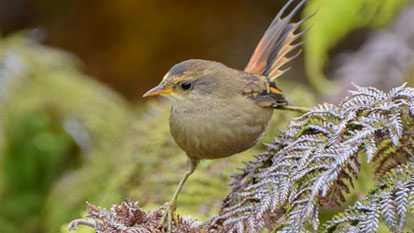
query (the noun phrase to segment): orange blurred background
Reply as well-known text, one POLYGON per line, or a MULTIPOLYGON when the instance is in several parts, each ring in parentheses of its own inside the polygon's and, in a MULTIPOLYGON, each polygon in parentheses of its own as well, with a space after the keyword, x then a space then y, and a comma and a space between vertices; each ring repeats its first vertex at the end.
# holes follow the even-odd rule
POLYGON ((22 29, 33 28, 41 28, 45 33, 44 44, 62 48, 79 56, 84 64, 85 72, 109 85, 128 99, 134 101, 139 100, 144 91, 157 83, 173 64, 186 59, 197 58, 216 60, 235 68, 242 68, 247 62, 255 46, 266 28, 285 1, 265 0, 259 1, 245 0, 235 1, 201 0, 197 1, 185 0, 178 1, 144 0, 135 1, 125 0, 116 1, 110 0, 89 0, 85 1, 77 0, 67 1, 45 0, 2 0, 0 4, 0 26, 3 36, 22 29))

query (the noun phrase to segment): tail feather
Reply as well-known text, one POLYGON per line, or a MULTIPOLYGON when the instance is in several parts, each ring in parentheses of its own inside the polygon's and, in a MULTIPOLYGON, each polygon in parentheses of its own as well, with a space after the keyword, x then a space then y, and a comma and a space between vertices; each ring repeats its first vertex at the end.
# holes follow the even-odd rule
POLYGON ((300 49, 295 55, 288 57, 289 53, 301 46, 303 42, 301 42, 294 44, 295 41, 304 34, 308 30, 295 34, 296 30, 307 20, 315 14, 313 14, 296 23, 291 23, 292 19, 306 2, 306 0, 302 0, 286 17, 282 18, 282 17, 286 10, 295 0, 290 0, 280 11, 276 16, 266 31, 256 48, 248 64, 245 69, 245 71, 253 74, 268 76, 272 81, 287 71, 288 69, 282 69, 281 67, 299 55, 301 51, 300 49))

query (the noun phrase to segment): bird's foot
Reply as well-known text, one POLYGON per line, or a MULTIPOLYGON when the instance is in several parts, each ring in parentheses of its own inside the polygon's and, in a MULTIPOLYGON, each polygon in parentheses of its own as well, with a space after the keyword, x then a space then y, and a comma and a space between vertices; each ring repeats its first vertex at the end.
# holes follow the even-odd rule
POLYGON ((159 223, 158 228, 163 228, 165 223, 167 223, 167 232, 170 233, 172 232, 172 225, 174 221, 175 227, 178 227, 179 225, 178 219, 175 215, 176 206, 176 202, 175 201, 171 201, 169 202, 168 202, 162 207, 163 211, 162 217, 159 223))

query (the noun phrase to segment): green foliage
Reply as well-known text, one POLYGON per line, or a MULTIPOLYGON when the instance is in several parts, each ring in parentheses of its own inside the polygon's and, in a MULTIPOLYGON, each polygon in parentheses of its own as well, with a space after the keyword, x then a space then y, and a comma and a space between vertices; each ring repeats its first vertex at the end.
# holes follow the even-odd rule
POLYGON ((7 128, 8 140, 8 148, 7 155, 1 165, 1 169, 3 172, 3 186, 0 213, 5 213, 4 218, 15 226, 20 227, 17 229, 8 229, 7 232, 18 232, 18 229, 36 229, 41 217, 38 213, 42 208, 49 189, 54 180, 62 174, 65 170, 73 168, 77 158, 69 159, 75 146, 69 136, 61 128, 57 128, 54 122, 44 114, 40 113, 33 113, 31 114, 20 116, 24 119, 15 119, 16 124, 12 124, 7 128), (21 223, 21 216, 26 216, 28 220, 21 223))
POLYGON ((80 203, 66 206, 69 198, 56 197, 50 194, 64 177, 78 170, 93 167, 94 172, 102 179, 110 175, 102 164, 112 164, 106 152, 126 130, 132 118, 132 113, 125 102, 106 88, 87 78, 78 71, 77 62, 73 57, 60 51, 44 47, 29 39, 18 35, 1 39, 0 58, 0 81, 2 82, 0 104, 1 145, 0 164, 1 168, 0 185, 0 232, 56 232, 61 223, 71 216, 76 216, 83 199, 94 195, 104 184, 95 178, 96 189, 86 189, 75 198, 80 203), (57 208, 53 208, 51 203, 61 203, 57 208))
POLYGON ((323 73, 324 67, 328 59, 328 51, 332 48, 349 33, 356 29, 366 27, 371 27, 375 28, 383 26, 390 21, 393 17, 405 4, 407 0, 309 0, 304 10, 304 16, 309 15, 317 11, 317 14, 310 20, 304 24, 304 28, 312 27, 307 36, 307 43, 304 44, 305 54, 306 71, 310 81, 314 88, 323 93, 330 91, 335 90, 335 86, 326 79, 323 73))

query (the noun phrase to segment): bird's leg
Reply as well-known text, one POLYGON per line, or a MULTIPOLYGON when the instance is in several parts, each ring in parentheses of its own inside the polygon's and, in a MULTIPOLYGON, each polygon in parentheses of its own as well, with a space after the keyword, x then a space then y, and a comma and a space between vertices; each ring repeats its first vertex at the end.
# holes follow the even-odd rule
POLYGON ((306 113, 310 111, 310 109, 309 108, 294 106, 284 105, 286 106, 279 106, 277 107, 278 109, 292 111, 302 113, 306 113))
POLYGON ((171 232, 172 228, 172 222, 174 221, 177 228, 178 226, 178 222, 174 215, 174 213, 176 209, 177 204, 176 204, 178 196, 184 185, 184 184, 188 178, 194 171, 198 163, 198 160, 193 159, 189 158, 188 161, 188 168, 185 174, 178 184, 178 186, 171 199, 165 206, 165 212, 164 212, 158 227, 161 228, 166 221, 167 221, 168 232, 171 232))

